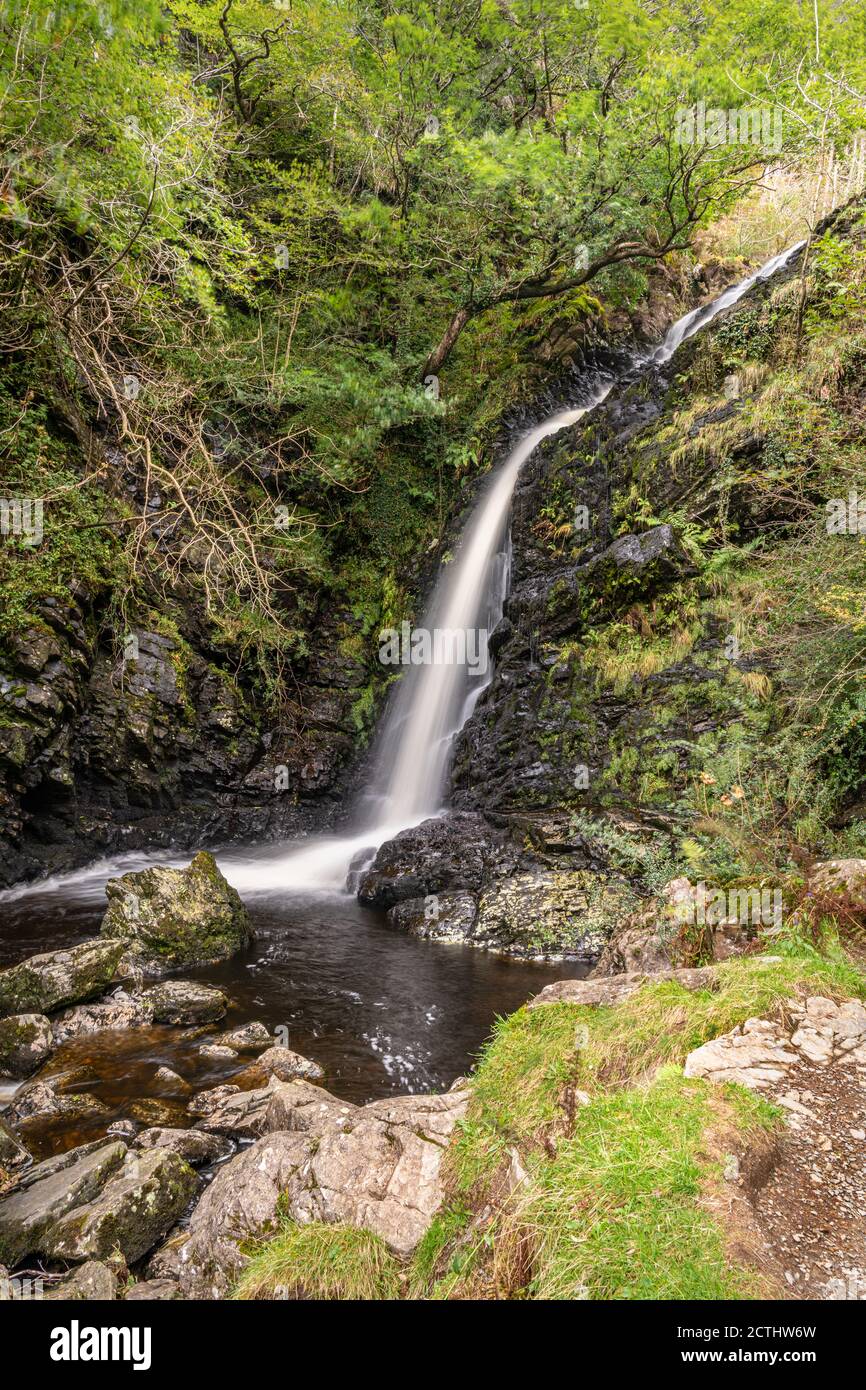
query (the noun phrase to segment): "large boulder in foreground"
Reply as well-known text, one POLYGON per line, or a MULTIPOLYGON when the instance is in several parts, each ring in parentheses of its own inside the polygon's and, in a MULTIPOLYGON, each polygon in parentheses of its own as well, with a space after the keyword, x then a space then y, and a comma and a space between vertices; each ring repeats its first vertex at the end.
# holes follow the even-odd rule
POLYGON ((91 1258, 106 1259, 118 1248, 129 1264, 135 1262, 150 1250, 182 1216, 199 1186, 199 1180, 189 1165, 177 1154, 160 1147, 140 1153, 127 1153, 122 1165, 94 1200, 70 1211, 53 1226, 43 1244, 44 1252, 52 1257, 72 1261, 91 1258))
POLYGON ((45 1014, 67 1005, 91 998, 105 990, 114 976, 123 952, 122 943, 111 940, 89 940, 72 947, 30 957, 17 965, 0 972, 0 1017, 30 1013, 45 1014))
POLYGON ((0 1201, 0 1261, 12 1266, 29 1253, 43 1250, 52 1227, 74 1208, 89 1201, 98 1194, 112 1173, 122 1165, 127 1148, 120 1142, 98 1141, 46 1160, 30 1169, 10 1194, 0 1201))
POLYGON ((184 1159, 162 1147, 133 1153, 120 1141, 98 1141, 44 1161, 26 1172, 12 1191, 0 1201, 0 1261, 13 1265, 30 1253, 70 1262, 107 1259, 119 1250, 129 1264, 141 1258, 180 1219, 198 1187, 198 1179, 184 1159))
POLYGON ((302 1222, 321 1221, 363 1226, 381 1237, 396 1252, 406 1257, 420 1240, 442 1202, 441 1162, 458 1119, 464 1114, 469 1094, 455 1089, 443 1095, 401 1097, 360 1107, 346 1104, 319 1088, 301 1081, 275 1087, 268 1117, 268 1132, 220 1168, 189 1220, 190 1237, 180 1251, 179 1283, 186 1298, 224 1298, 246 1263, 249 1243, 273 1235, 282 1216, 302 1222))
POLYGON ((237 892, 225 881, 211 853, 197 853, 186 870, 155 866, 108 881, 105 889, 110 903, 100 927, 102 937, 122 943, 124 967, 156 975, 182 967, 213 963, 227 959, 252 941, 252 931, 248 914, 237 892))

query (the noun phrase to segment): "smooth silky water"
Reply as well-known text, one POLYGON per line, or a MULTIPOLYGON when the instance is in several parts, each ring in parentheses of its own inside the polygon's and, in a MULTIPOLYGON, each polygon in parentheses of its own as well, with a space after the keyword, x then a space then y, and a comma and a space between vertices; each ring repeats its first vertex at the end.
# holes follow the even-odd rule
MULTIPOLYGON (((153 1078, 158 1066, 168 1065, 196 1090, 228 1080, 248 1062, 201 1058, 200 1045, 228 1027, 258 1019, 273 1033, 285 1027, 290 1046, 324 1065, 330 1090, 356 1103, 392 1093, 444 1089, 471 1066, 496 1017, 509 1013, 553 979, 586 974, 589 962, 516 962, 468 947, 415 940, 388 929, 382 916, 362 908, 346 888, 348 873, 395 833, 443 811, 452 744, 490 678, 490 669, 473 677, 465 665, 408 665, 386 709, 374 745, 370 783, 356 810, 353 829, 341 836, 320 836, 298 843, 216 853, 220 867, 248 904, 257 935, 255 945, 229 962, 183 974, 221 986, 233 1003, 225 1021, 196 1037, 168 1027, 92 1035, 63 1045, 48 1064, 51 1071, 83 1069, 74 1089, 95 1094, 110 1110, 91 1120, 45 1124, 41 1131, 42 1152, 63 1149, 104 1132, 106 1125, 145 1098, 163 1102, 165 1123, 186 1124, 186 1096, 153 1078)), ((482 489, 453 560, 442 568, 421 628, 491 632, 502 613, 510 576, 508 517, 519 470, 542 440, 571 425, 605 399, 617 381, 594 379, 582 404, 552 416, 523 437, 482 489)), ((187 864, 188 855, 124 856, 0 894, 0 966, 95 935, 105 904, 106 879, 150 863, 187 864)), ((669 360, 681 343, 796 256, 800 242, 714 301, 676 322, 656 350, 633 360, 629 371, 653 368, 669 360)))

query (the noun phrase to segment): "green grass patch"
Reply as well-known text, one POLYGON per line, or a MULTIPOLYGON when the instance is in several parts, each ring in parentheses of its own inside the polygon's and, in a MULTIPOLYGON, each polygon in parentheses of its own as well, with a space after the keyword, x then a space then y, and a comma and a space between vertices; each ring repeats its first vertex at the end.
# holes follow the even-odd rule
MULTIPOLYGON (((700 1199, 713 1166, 707 1162, 705 1137, 716 1117, 707 1083, 686 1081, 679 1069, 665 1068, 648 1087, 602 1094, 581 1110, 574 1138, 560 1143, 555 1161, 535 1164, 526 1192, 510 1225, 508 1241, 519 1238, 530 1245, 532 1276, 527 1293, 536 1299, 667 1300, 709 1300, 754 1298, 760 1293, 761 1281, 752 1271, 732 1264, 726 1254, 724 1232, 700 1199)), ((744 1110, 753 1126, 765 1123, 759 1102, 749 1097, 740 1103, 739 1123, 744 1110)))
POLYGON ((238 1300, 297 1298, 316 1300, 392 1300, 399 1296, 401 1266, 380 1237, 365 1229, 314 1222, 305 1225, 287 1221, 274 1237, 253 1250, 251 1259, 235 1285, 232 1297, 238 1300))
POLYGON ((419 1249, 411 1281, 412 1296, 425 1298, 492 1297, 639 1299, 757 1298, 764 1286, 749 1266, 729 1262, 725 1232, 701 1198, 719 1176, 711 1133, 724 1127, 745 1148, 779 1119, 775 1108, 744 1089, 685 1080, 681 1068, 689 1052, 752 1017, 765 1015, 803 991, 838 998, 866 995, 866 980, 829 935, 820 947, 792 936, 776 939, 771 954, 734 959, 716 966, 717 990, 689 991, 672 981, 647 985, 613 1008, 557 1004, 519 1012, 499 1022, 473 1079, 470 1109, 443 1169, 450 1198, 419 1249), (516 1188, 506 1180, 515 1150, 529 1177, 516 1188), (573 1095, 576 1087, 590 1096, 588 1105, 573 1095))

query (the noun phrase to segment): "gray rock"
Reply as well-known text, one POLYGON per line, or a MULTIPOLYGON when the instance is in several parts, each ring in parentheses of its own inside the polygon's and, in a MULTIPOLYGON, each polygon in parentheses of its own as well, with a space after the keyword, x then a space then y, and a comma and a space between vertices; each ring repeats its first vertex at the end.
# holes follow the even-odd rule
POLYGON ((201 1056, 217 1059, 228 1060, 232 1060, 237 1058, 239 1054, 236 1050, 230 1047, 216 1044, 205 1044, 198 1049, 201 1056))
POLYGON ((401 1097, 364 1107, 348 1105, 309 1083, 298 1081, 275 1088, 269 1121, 286 1126, 263 1136, 221 1168, 190 1218, 190 1239, 181 1251, 180 1282, 186 1298, 224 1298, 247 1259, 243 1248, 249 1240, 265 1238, 277 1225, 280 1213, 299 1221, 337 1222, 365 1227, 380 1235, 398 1254, 408 1255, 423 1235, 443 1199, 439 1168, 455 1125, 465 1111, 469 1093, 457 1089, 440 1096, 401 1097))
POLYGON ((76 1091, 75 1086, 90 1079, 89 1074, 80 1068, 68 1071, 58 1072, 44 1078, 37 1077, 21 1086, 16 1092, 6 1111, 7 1118, 14 1123, 21 1123, 37 1117, 58 1116, 73 1117, 105 1113, 108 1109, 99 1099, 89 1093, 76 1091))
POLYGON ((53 1048, 52 1031, 50 1021, 42 1014, 29 1014, 12 1015, 0 1020, 0 1074, 17 1078, 29 1076, 47 1059, 53 1048))
POLYGON ((118 1248, 130 1265, 143 1257, 180 1218, 197 1190, 199 1181, 191 1168, 176 1154, 157 1148, 141 1153, 127 1153, 121 1166, 92 1201, 78 1205, 52 1224, 40 1241, 43 1252, 53 1258, 72 1260, 107 1257, 118 1248))
POLYGON ((285 1211, 295 1219, 345 1223, 373 1230, 402 1257, 411 1254, 442 1202, 440 1164, 456 1121, 464 1114, 469 1095, 465 1092, 450 1092, 445 1095, 400 1098, 411 1103, 366 1106, 347 1128, 329 1127, 318 1139, 303 1172, 303 1190, 289 1189, 284 1200, 285 1211))
POLYGON ((246 910, 239 896, 221 874, 212 855, 200 851, 185 870, 154 866, 108 882, 105 889, 110 903, 99 929, 104 937, 121 942, 125 966, 159 974, 183 966, 206 964, 227 959, 252 942, 252 931, 246 910))
POLYGON ((262 1136, 268 1129, 268 1108, 275 1090, 280 1084, 275 1078, 271 1078, 266 1087, 244 1091, 232 1086, 219 1087, 201 1093, 190 1102, 189 1113, 202 1116, 194 1128, 211 1133, 222 1134, 235 1138, 250 1138, 262 1136))
POLYGON ((124 1119, 117 1119, 110 1124, 106 1130, 106 1134, 111 1137, 122 1139, 126 1141, 131 1141, 135 1136, 137 1132, 137 1125, 132 1121, 124 1119))
POLYGON ((4 1182, 4 1175, 8 1175, 30 1164, 32 1160, 29 1152, 19 1138, 1 1116, 0 1118, 0 1183, 4 1182))
POLYGON ((192 1088, 189 1082, 170 1067, 162 1065, 155 1070, 152 1081, 162 1089, 173 1095, 188 1095, 192 1093, 192 1088))
POLYGON ((107 1000, 74 1007, 64 1011, 52 1019, 53 1042, 58 1045, 72 1038, 106 1030, 126 1030, 130 1028, 149 1026, 153 1021, 152 1011, 143 996, 130 994, 120 988, 107 1000))
POLYGON ((165 1278, 140 1281, 128 1288, 124 1296, 124 1301, 158 1301, 177 1300, 182 1298, 179 1283, 174 1280, 165 1278))
POLYGON ((151 1252, 142 1268, 142 1272, 146 1280, 158 1280, 169 1279, 176 1282, 179 1278, 181 1251, 189 1239, 189 1228, 177 1226, 171 1231, 163 1244, 151 1252))
POLYGON ((44 1299, 71 1301, 114 1301, 117 1297, 118 1280, 115 1272, 107 1265, 99 1261, 89 1260, 71 1272, 44 1293, 44 1299))
POLYGON ((260 1139, 221 1168, 195 1208, 189 1221, 189 1237, 179 1251, 179 1280, 184 1297, 198 1299, 217 1299, 226 1297, 247 1259, 241 1248, 247 1241, 265 1238, 278 1226, 278 1204, 308 1157, 311 1141, 305 1134, 273 1133, 260 1139))
POLYGON ((49 1253, 50 1233, 57 1223, 73 1209, 91 1200, 101 1191, 107 1180, 122 1164, 127 1151, 123 1142, 112 1142, 85 1146, 39 1164, 26 1173, 15 1189, 0 1201, 0 1260, 13 1266, 27 1254, 34 1252, 49 1253))
POLYGON ((228 1047, 240 1052, 251 1051, 259 1051, 269 1047, 272 1042, 272 1038, 266 1027, 262 1023, 255 1021, 237 1027, 220 1035, 214 1041, 214 1045, 228 1047))
POLYGON ((122 954, 122 944, 107 940, 90 940, 70 948, 33 956, 17 965, 0 972, 0 1017, 30 1012, 49 1013, 63 1006, 88 999, 104 990, 113 978, 122 954))
POLYGON ((386 915, 386 921, 392 928, 420 938, 454 942, 464 941, 472 937, 477 917, 477 899, 472 893, 458 891, 430 895, 397 903, 386 915))
POLYGON ((144 991, 142 997, 155 1023, 189 1026, 214 1022, 224 1015, 228 1006, 228 1001, 222 991, 210 986, 187 981, 167 980, 144 991))
POLYGON ((234 1151, 234 1146, 229 1139, 197 1130, 153 1127, 142 1131, 135 1140, 135 1146, 142 1149, 163 1148, 177 1154, 191 1165, 209 1164, 225 1158, 234 1151))
POLYGON ((182 1126, 186 1117, 184 1099, 178 1098, 147 1096, 127 1102, 125 1107, 128 1114, 142 1128, 157 1126, 173 1127, 182 1126))
POLYGON ((644 986, 674 980, 687 990, 717 989, 718 983, 713 966, 673 970, 664 970, 652 973, 634 971, 599 979, 569 979, 548 985, 528 1003, 527 1008, 532 1009, 546 1005, 561 1003, 592 1006, 609 1006, 619 1004, 644 986))
POLYGON ((250 1069, 250 1075, 254 1071, 263 1073, 267 1076, 274 1076, 283 1081, 290 1081, 298 1079, 316 1082, 323 1080, 325 1075, 323 1068, 317 1063, 286 1047, 274 1046, 259 1055, 250 1069))
POLYGON ((341 1101, 326 1090, 301 1079, 279 1084, 272 1080, 263 1133, 284 1130, 290 1132, 306 1132, 317 1136, 329 1127, 346 1128, 359 1114, 360 1108, 348 1102, 341 1101))
POLYGON ((859 897, 866 897, 866 858, 849 858, 823 861, 814 865, 811 871, 810 878, 812 886, 824 892, 839 893, 847 892, 859 897))

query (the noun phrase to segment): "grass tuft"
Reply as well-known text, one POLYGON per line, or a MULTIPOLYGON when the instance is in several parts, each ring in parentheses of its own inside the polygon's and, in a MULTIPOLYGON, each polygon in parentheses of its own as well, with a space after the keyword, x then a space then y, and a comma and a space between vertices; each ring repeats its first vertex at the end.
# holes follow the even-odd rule
POLYGON ((248 1264, 237 1281, 231 1297, 237 1300, 261 1300, 294 1299, 344 1301, 391 1300, 399 1296, 401 1284, 401 1265, 378 1236, 365 1229, 314 1222, 305 1225, 286 1221, 281 1230, 271 1239, 255 1248, 248 1264))

